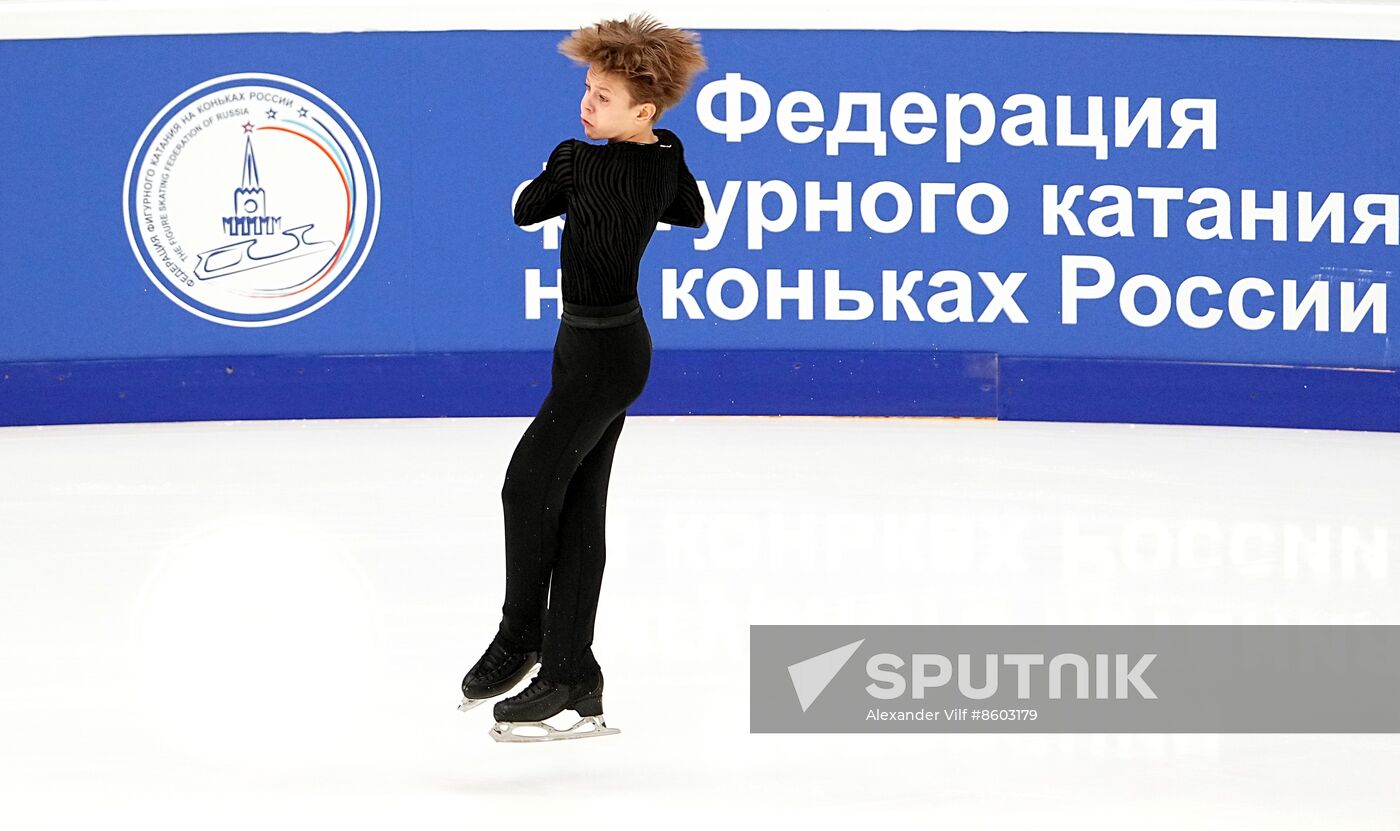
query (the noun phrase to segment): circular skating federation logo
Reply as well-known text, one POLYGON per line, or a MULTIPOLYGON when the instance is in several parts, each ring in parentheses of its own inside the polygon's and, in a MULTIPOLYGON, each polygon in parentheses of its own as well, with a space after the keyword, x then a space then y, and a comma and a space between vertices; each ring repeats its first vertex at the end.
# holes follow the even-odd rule
POLYGON ((176 96, 145 128, 127 166, 123 195, 125 224, 132 249, 151 281, 177 305, 205 319, 230 326, 259 327, 289 322, 315 311, 345 289, 363 263, 374 240, 379 212, 379 182, 373 156, 357 126, 335 102, 311 87, 287 77, 261 73, 239 73, 208 80, 176 96))

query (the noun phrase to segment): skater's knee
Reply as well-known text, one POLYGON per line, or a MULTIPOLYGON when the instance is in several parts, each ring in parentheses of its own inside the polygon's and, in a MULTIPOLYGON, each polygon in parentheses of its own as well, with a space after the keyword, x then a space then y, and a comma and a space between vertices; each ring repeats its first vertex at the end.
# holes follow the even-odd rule
POLYGON ((557 512, 562 508, 563 490, 547 478, 535 477, 509 477, 502 486, 501 497, 503 505, 508 509, 518 509, 522 511, 545 509, 557 512))
POLYGON ((501 497, 503 504, 507 507, 522 507, 539 501, 538 490, 538 485, 522 477, 507 477, 501 489, 501 497))

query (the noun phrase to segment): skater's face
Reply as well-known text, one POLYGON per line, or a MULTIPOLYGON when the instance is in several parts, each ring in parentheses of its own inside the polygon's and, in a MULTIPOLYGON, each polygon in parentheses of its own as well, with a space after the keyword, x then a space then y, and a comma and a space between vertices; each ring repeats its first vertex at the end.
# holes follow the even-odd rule
POLYGON ((656 110, 652 103, 633 104, 625 80, 613 74, 597 71, 590 65, 585 81, 585 86, 580 108, 580 117, 585 134, 589 139, 632 140, 634 136, 650 134, 651 116, 656 110))

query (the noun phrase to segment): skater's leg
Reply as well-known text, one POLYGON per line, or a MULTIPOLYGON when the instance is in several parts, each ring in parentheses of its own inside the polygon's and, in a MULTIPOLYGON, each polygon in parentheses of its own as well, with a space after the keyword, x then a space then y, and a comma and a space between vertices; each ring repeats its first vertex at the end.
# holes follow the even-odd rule
POLYGON ((609 350, 605 335, 560 325, 549 392, 512 454, 500 492, 505 518, 505 601, 501 610, 501 633, 521 648, 538 648, 542 643, 547 597, 558 589, 549 589, 567 486, 578 467, 631 398, 630 377, 619 373, 619 362, 609 350))
POLYGON ((507 587, 500 630, 519 647, 542 646, 547 595, 560 596, 558 581, 550 586, 566 495, 575 472, 616 419, 640 395, 650 369, 651 338, 641 318, 622 327, 598 329, 561 325, 555 346, 551 388, 511 459, 502 493, 505 521, 507 587))
POLYGON ((615 448, 626 416, 624 410, 612 420, 573 476, 565 497, 552 576, 553 586, 544 630, 541 675, 558 680, 573 681, 592 676, 599 668, 591 650, 594 624, 606 557, 606 501, 615 448))
POLYGON ((544 617, 548 595, 559 591, 557 584, 551 589, 551 573, 557 553, 557 541, 566 494, 573 475, 617 415, 597 386, 587 388, 568 381, 555 384, 518 444, 509 465, 501 493, 505 524, 506 588, 500 629, 509 640, 523 648, 536 648, 542 644, 544 617))

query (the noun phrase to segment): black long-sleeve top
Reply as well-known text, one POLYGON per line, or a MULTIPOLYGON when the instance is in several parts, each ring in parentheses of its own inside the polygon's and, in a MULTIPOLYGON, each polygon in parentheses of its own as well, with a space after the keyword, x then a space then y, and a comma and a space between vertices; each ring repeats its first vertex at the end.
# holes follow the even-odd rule
POLYGON ((561 291, 564 301, 591 306, 611 306, 636 298, 640 261, 658 222, 697 228, 704 224, 704 205, 694 178, 686 165, 680 140, 670 129, 654 128, 659 141, 649 144, 619 140, 602 146, 569 138, 559 143, 550 154, 544 171, 521 191, 514 207, 514 223, 524 226, 567 213, 560 245, 561 291))

